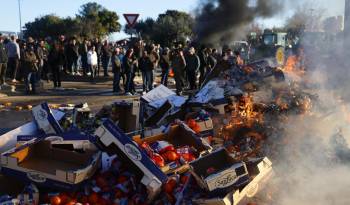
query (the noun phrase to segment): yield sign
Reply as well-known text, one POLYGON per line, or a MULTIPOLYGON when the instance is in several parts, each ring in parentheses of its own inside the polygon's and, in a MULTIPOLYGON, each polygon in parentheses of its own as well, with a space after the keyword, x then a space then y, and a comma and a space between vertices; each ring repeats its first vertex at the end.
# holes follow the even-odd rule
POLYGON ((132 28, 135 24, 139 16, 139 14, 123 14, 125 19, 126 19, 127 22, 130 28, 132 28))

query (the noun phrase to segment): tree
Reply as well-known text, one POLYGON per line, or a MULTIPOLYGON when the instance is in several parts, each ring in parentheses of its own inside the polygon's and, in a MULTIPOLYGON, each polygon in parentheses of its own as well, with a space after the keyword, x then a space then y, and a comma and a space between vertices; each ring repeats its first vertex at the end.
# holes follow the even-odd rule
POLYGON ((24 36, 26 38, 30 36, 36 38, 44 38, 48 36, 58 36, 63 28, 63 20, 59 17, 55 15, 51 14, 36 18, 33 22, 26 23, 24 27, 25 27, 24 36))
MULTIPOLYGON (((141 20, 135 24, 134 28, 139 35, 140 33, 140 37, 147 42, 151 42, 154 36, 154 28, 155 22, 152 18, 148 18, 145 20, 141 20)), ((127 24, 124 28, 124 32, 130 35, 129 30, 130 29, 128 25, 127 24)))
POLYGON ((31 36, 35 38, 44 38, 48 36, 55 37, 61 34, 67 35, 68 37, 77 36, 92 38, 93 37, 100 37, 105 36, 111 33, 120 31, 119 17, 118 17, 117 13, 108 10, 100 5, 96 3, 88 3, 83 5, 82 5, 78 15, 74 18, 70 17, 66 18, 61 18, 57 16, 52 14, 44 16, 37 18, 32 22, 25 24, 25 31, 24 33, 25 37, 31 36))
POLYGON ((77 17, 82 23, 82 29, 81 34, 87 37, 94 37, 98 36, 99 37, 107 35, 114 32, 119 32, 121 27, 117 13, 108 10, 102 6, 94 2, 95 3, 89 3, 82 5, 78 15, 77 17))
POLYGON ((153 27, 153 34, 154 40, 158 43, 165 45, 170 46, 176 41, 185 41, 189 37, 193 35, 194 18, 187 13, 174 10, 169 10, 165 13, 159 15, 153 27))

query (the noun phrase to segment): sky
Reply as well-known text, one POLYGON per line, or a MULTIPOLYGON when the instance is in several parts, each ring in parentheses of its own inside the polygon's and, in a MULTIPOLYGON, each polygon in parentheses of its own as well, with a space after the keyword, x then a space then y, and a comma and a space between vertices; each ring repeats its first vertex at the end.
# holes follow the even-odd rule
MULTIPOLYGON (((163 13, 168 9, 174 9, 191 13, 195 9, 197 4, 201 0, 95 0, 95 1, 110 10, 112 10, 118 13, 122 26, 126 23, 122 15, 124 13, 140 13, 140 18, 144 19, 148 17, 156 18, 158 14, 163 13)), ((73 16, 78 13, 80 6, 91 1, 91 0, 21 0, 22 16, 22 26, 27 22, 32 21, 37 17, 52 13, 62 17, 73 16)), ((289 0, 293 3, 288 3, 285 10, 273 19, 267 19, 260 21, 266 26, 282 25, 284 20, 293 13, 293 9, 305 2, 313 2, 314 5, 327 9, 327 15, 343 15, 344 0, 289 0)), ((0 0, 0 8, 6 8, 1 10, 0 15, 0 31, 19 31, 18 0, 0 0)), ((115 38, 120 38, 126 35, 122 34, 114 35, 115 38)))

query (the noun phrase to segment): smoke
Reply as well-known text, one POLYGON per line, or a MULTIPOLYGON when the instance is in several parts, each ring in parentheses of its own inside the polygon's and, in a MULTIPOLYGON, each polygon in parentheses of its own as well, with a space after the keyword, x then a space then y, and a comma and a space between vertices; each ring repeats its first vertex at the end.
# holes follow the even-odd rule
POLYGON ((244 0, 203 0, 197 10, 195 31, 197 35, 197 41, 203 43, 214 44, 216 45, 226 43, 241 37, 245 32, 245 28, 251 23, 258 18, 267 18, 273 16, 282 10, 282 0, 258 0, 254 1, 244 0))
POLYGON ((307 116, 295 115, 288 116, 288 121, 280 124, 284 129, 279 135, 272 138, 269 140, 286 140, 287 143, 282 147, 280 152, 275 161, 275 165, 276 177, 272 180, 271 184, 274 188, 273 199, 267 204, 286 205, 308 205, 312 204, 323 205, 345 205, 350 204, 350 198, 347 191, 350 184, 350 178, 348 177, 350 172, 350 149, 349 145, 350 139, 350 82, 349 84, 350 72, 349 68, 350 60, 348 57, 350 53, 350 46, 346 45, 350 38, 347 37, 343 38, 343 34, 338 34, 324 33, 325 38, 314 38, 315 44, 310 45, 310 42, 304 41, 303 45, 308 63, 308 70, 306 75, 303 80, 305 92, 311 92, 318 95, 318 100, 314 102, 314 106, 312 110, 312 114, 307 116))

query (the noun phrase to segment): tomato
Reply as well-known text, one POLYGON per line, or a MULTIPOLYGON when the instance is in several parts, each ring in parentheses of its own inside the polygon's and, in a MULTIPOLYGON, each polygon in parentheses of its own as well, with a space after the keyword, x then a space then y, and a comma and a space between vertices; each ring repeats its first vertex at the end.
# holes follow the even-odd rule
POLYGON ((68 203, 70 200, 70 198, 68 194, 66 193, 60 193, 59 196, 61 200, 61 203, 64 204, 68 203))
POLYGON ((180 182, 182 184, 186 184, 189 179, 189 176, 185 175, 183 175, 182 177, 181 175, 180 182))
POLYGON ((199 133, 201 132, 201 129, 199 125, 197 124, 195 124, 197 125, 192 128, 194 132, 198 134, 199 133))
POLYGON ((168 151, 167 153, 166 151, 166 159, 172 162, 178 160, 179 157, 177 153, 172 151, 168 151))
POLYGON ((99 195, 97 193, 93 192, 88 196, 88 200, 90 204, 94 204, 98 202, 99 198, 99 195))
POLYGON ((197 125, 196 121, 193 119, 189 119, 187 123, 188 126, 192 129, 197 125))
POLYGON ((172 194, 177 185, 177 183, 175 179, 170 178, 166 183, 164 187, 166 193, 171 194, 172 194))
POLYGON ((58 196, 54 196, 50 198, 50 204, 53 205, 60 205, 61 203, 61 198, 58 196))
POLYGON ((88 196, 84 196, 86 195, 82 196, 81 200, 80 201, 84 204, 88 203, 89 199, 88 201, 88 196))
POLYGON ((120 184, 124 183, 128 181, 128 177, 127 177, 123 175, 122 175, 118 177, 117 182, 120 184))
POLYGON ((165 160, 158 154, 154 153, 153 157, 152 155, 152 160, 156 165, 160 167, 164 167, 165 165, 165 160))

